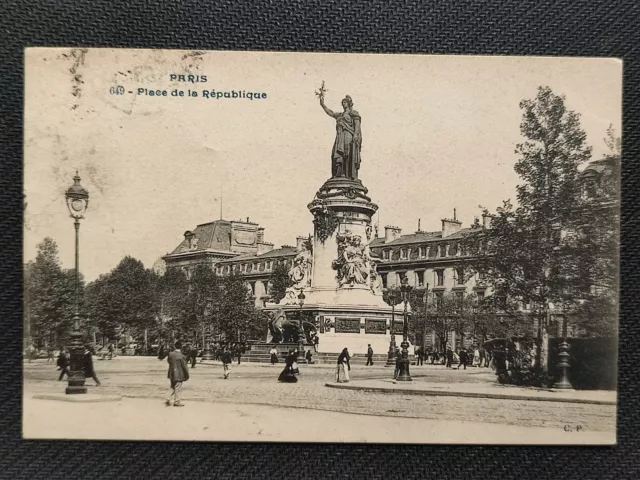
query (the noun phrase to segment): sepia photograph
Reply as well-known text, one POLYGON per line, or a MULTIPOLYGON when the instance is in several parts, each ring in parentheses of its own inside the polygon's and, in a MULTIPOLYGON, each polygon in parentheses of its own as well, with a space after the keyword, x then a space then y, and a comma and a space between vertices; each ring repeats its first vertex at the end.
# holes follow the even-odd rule
POLYGON ((27 439, 527 445, 616 445, 619 284, 622 61, 615 58, 260 52, 86 48, 27 48, 24 52, 24 200, 23 437, 27 439))

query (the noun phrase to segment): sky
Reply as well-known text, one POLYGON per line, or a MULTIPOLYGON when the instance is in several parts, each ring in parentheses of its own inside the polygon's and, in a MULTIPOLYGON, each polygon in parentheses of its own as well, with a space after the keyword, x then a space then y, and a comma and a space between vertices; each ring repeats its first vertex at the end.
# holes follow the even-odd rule
POLYGON ((609 124, 621 132, 622 62, 617 59, 248 52, 201 52, 169 50, 101 49, 78 50, 33 48, 25 50, 25 209, 24 261, 34 259, 37 245, 47 235, 57 242, 62 266, 74 267, 74 231, 63 196, 77 169, 91 201, 80 231, 80 269, 89 281, 114 268, 125 255, 133 256, 149 267, 180 243, 186 230, 220 218, 233 220, 249 218, 265 228, 265 241, 294 246, 296 236, 313 233, 312 217, 306 206, 331 174, 330 154, 335 136, 335 121, 323 112, 314 93, 325 81, 327 107, 337 111, 344 96, 350 95, 362 119, 362 162, 359 175, 379 209, 375 219, 383 235, 385 225, 399 226, 404 234, 415 232, 420 218, 422 231, 439 231, 441 218, 452 217, 454 207, 464 227, 472 223, 482 206, 493 210, 508 198, 514 200, 518 178, 513 169, 516 144, 522 141, 520 100, 534 98, 539 85, 549 86, 557 94, 565 95, 568 108, 581 114, 581 123, 596 159, 609 151, 603 141, 609 124), (204 98, 203 90, 256 92, 267 97, 254 100, 204 98), (149 96, 150 91, 166 90, 168 96, 149 96), (184 97, 170 95, 173 89, 184 91, 184 97))

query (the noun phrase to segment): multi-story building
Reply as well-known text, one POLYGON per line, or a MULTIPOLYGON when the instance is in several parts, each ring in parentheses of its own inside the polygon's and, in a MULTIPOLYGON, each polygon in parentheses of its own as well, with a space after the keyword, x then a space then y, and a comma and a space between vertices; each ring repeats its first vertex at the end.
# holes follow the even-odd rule
POLYGON ((256 307, 263 307, 269 295, 269 280, 275 265, 279 262, 288 266, 306 238, 299 236, 297 247, 283 246, 275 250, 273 244, 264 241, 264 228, 246 218, 246 221, 239 221, 218 220, 199 225, 192 231, 185 231, 183 240, 174 250, 163 257, 167 268, 181 268, 189 278, 192 267, 199 264, 209 264, 219 276, 233 272, 240 273, 245 276, 255 298, 256 307))
MULTIPOLYGON (((473 293, 478 299, 492 294, 477 272, 474 276, 464 272, 461 266, 465 261, 472 264, 473 259, 464 249, 462 241, 466 234, 491 227, 491 215, 483 215, 481 220, 476 218, 470 226, 464 229, 454 210, 453 218, 441 219, 441 229, 437 231, 419 231, 403 235, 400 228, 393 226, 384 227, 384 236, 376 236, 370 245, 372 255, 377 258, 377 270, 381 277, 384 289, 398 287, 406 276, 409 284, 419 291, 429 292, 429 301, 436 303, 447 291, 461 297, 473 293)), ((306 237, 297 237, 296 246, 283 246, 277 249, 270 243, 264 241, 264 228, 246 218, 246 221, 219 220, 199 225, 192 231, 185 232, 184 239, 176 249, 163 257, 168 268, 175 267, 183 268, 188 276, 190 268, 197 264, 209 263, 218 275, 224 275, 234 272, 244 275, 255 299, 255 306, 261 309, 269 298, 269 280, 276 264, 280 263, 289 266, 299 251, 304 248, 306 237)), ((619 158, 607 158, 589 163, 581 174, 585 195, 601 203, 603 215, 618 215, 618 198, 619 158)), ((449 345, 456 345, 455 332, 449 335, 449 345)), ((437 340, 432 335, 434 347, 437 340)))

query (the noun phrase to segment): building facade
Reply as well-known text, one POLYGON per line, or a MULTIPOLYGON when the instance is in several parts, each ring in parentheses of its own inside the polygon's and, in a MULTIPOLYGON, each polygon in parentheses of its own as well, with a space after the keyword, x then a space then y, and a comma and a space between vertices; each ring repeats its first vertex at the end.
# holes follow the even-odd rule
MULTIPOLYGON (((479 299, 489 296, 493 293, 477 272, 471 275, 460 266, 465 263, 472 264, 474 259, 464 250, 462 239, 467 235, 477 230, 491 228, 491 215, 484 215, 464 228, 454 209, 452 218, 442 218, 440 230, 434 231, 418 231, 403 235, 400 228, 393 226, 384 227, 384 237, 376 235, 370 246, 371 254, 375 259, 384 290, 399 287, 404 278, 419 292, 423 291, 426 296, 425 301, 436 303, 449 291, 460 297, 472 294, 479 299)), ((209 264, 218 275, 227 275, 233 272, 244 276, 255 299, 255 306, 262 309, 269 299, 270 278, 276 265, 281 264, 290 267, 295 257, 304 247, 307 237, 297 237, 296 246, 285 246, 275 249, 273 244, 264 241, 264 228, 248 219, 244 221, 218 220, 199 225, 192 231, 185 231, 183 240, 174 250, 163 257, 167 268, 177 267, 183 269, 188 276, 192 267, 198 264, 209 264)), ((583 196, 600 203, 602 215, 619 215, 619 158, 612 157, 590 162, 579 175, 583 184, 583 196)), ((455 332, 451 332, 447 341, 448 345, 458 346, 455 332)), ((436 349, 440 341, 433 333, 430 344, 436 349)), ((526 313, 529 305, 523 304, 521 309, 526 313)), ((617 232, 603 232, 608 235, 617 232)))

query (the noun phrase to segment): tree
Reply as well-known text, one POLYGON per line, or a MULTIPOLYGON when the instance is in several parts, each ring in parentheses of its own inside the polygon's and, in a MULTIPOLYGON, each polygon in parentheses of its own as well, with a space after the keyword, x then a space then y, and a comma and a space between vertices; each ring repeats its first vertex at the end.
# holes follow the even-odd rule
POLYGON ((285 295, 286 289, 290 287, 292 283, 289 277, 288 270, 285 262, 276 262, 269 280, 270 288, 270 301, 274 303, 279 303, 285 295))
POLYGON ((517 208, 506 200, 493 217, 490 229, 480 229, 466 238, 466 245, 476 256, 474 269, 482 274, 497 296, 520 300, 530 305, 533 317, 543 329, 547 308, 551 304, 563 307, 575 300, 575 290, 568 285, 577 278, 571 273, 576 267, 576 248, 560 248, 563 241, 561 232, 571 230, 575 217, 575 207, 582 197, 577 167, 590 159, 591 148, 586 145, 586 135, 580 126, 578 114, 565 108, 565 97, 556 95, 547 87, 540 87, 535 99, 521 101, 520 106, 523 111, 521 132, 526 139, 516 147, 517 160, 514 167, 523 182, 517 186, 517 208))
MULTIPOLYGON (((35 261, 28 263, 25 267, 25 311, 29 311, 29 318, 32 336, 36 338, 38 346, 60 343, 65 341, 71 328, 71 322, 75 312, 75 270, 63 270, 59 262, 57 245, 53 239, 46 237, 37 247, 37 255, 35 261)), ((81 276, 80 281, 80 300, 82 303, 83 280, 81 276)))
MULTIPOLYGON (((242 275, 233 273, 220 279, 219 323, 221 332, 224 336, 227 342, 237 342, 246 341, 248 332, 254 329, 253 323, 263 320, 263 317, 257 314, 254 304, 252 294, 242 275)), ((266 326, 266 322, 263 328, 263 333, 266 326)))
POLYGON ((122 329, 134 337, 140 337, 145 329, 155 326, 155 308, 154 285, 155 275, 152 271, 145 269, 141 261, 126 255, 120 262, 109 274, 103 275, 92 284, 90 288, 91 305, 88 309, 92 320, 105 336, 112 338, 116 335, 117 329, 122 329))

